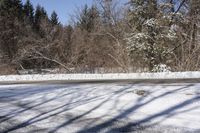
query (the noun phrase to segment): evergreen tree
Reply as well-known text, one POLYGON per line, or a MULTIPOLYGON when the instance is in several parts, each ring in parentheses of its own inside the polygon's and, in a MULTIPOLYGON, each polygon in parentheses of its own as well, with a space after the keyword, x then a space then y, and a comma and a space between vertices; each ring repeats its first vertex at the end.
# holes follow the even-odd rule
POLYGON ((53 25, 59 25, 60 24, 58 20, 58 16, 56 12, 54 10, 51 15, 50 21, 52 24, 53 25))
POLYGON ((38 32, 40 31, 40 25, 42 20, 44 19, 48 19, 48 17, 47 13, 44 8, 39 5, 36 7, 36 9, 34 19, 34 27, 37 33, 38 32))
POLYGON ((24 12, 26 16, 24 17, 28 18, 29 23, 31 23, 31 26, 34 22, 34 10, 33 6, 30 2, 30 0, 27 0, 25 4, 24 5, 24 12))
POLYGON ((156 66, 160 64, 164 64, 168 62, 167 57, 174 52, 170 50, 172 45, 176 46, 176 34, 171 28, 169 25, 171 18, 170 14, 163 13, 159 8, 157 1, 158 0, 131 0, 131 7, 132 7, 130 11, 130 25, 134 25, 133 26, 134 31, 131 32, 133 33, 128 34, 127 40, 129 47, 130 55, 134 53, 141 55, 145 62, 149 64, 149 70, 153 70, 154 66, 156 66))
POLYGON ((94 6, 93 6, 90 8, 89 9, 87 5, 84 5, 86 6, 82 9, 82 13, 81 11, 79 18, 78 19, 77 25, 83 30, 87 30, 85 31, 90 32, 94 29, 95 25, 95 24, 97 20, 100 16, 99 17, 99 13, 96 7, 94 6))

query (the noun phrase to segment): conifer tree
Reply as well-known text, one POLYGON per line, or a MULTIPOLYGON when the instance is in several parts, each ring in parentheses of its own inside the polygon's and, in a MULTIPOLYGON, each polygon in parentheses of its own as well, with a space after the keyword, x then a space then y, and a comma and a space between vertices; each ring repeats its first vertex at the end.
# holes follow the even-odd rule
POLYGON ((85 5, 85 6, 82 10, 78 19, 77 25, 83 30, 87 30, 85 31, 90 32, 94 29, 95 25, 95 21, 99 18, 99 14, 98 11, 95 6, 93 6, 90 8, 89 9, 87 5, 85 5))
POLYGON ((157 0, 130 0, 131 4, 130 17, 129 15, 130 21, 130 25, 133 25, 133 29, 132 33, 128 34, 127 41, 127 42, 129 46, 128 48, 130 52, 130 55, 134 53, 136 53, 142 56, 143 60, 147 63, 148 63, 150 72, 156 66, 160 64, 165 64, 169 55, 172 54, 170 49, 173 49, 170 47, 174 45, 176 40, 176 35, 175 31, 171 29, 169 25, 171 18, 170 14, 167 14, 161 11, 159 6, 157 2, 157 0))
POLYGON ((54 10, 51 15, 50 21, 52 25, 59 25, 60 24, 58 20, 58 16, 56 12, 54 10))
POLYGON ((28 18, 29 24, 30 22, 32 26, 34 22, 34 10, 33 6, 30 2, 30 0, 27 0, 25 4, 24 5, 24 13, 26 18, 28 18))
POLYGON ((48 19, 48 17, 47 13, 44 8, 39 5, 36 7, 36 9, 34 19, 34 27, 37 33, 38 32, 39 34, 40 30, 40 25, 42 20, 44 19, 48 19))

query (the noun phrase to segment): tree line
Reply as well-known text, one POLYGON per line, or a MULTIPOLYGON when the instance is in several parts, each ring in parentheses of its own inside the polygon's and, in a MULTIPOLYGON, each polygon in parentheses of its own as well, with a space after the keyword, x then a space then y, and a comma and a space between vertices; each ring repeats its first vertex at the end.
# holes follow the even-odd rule
POLYGON ((59 21, 57 13, 54 11, 49 17, 44 7, 38 5, 35 9, 29 0, 23 4, 21 0, 0 0, 0 73, 5 74, 10 74, 15 73, 19 70, 30 69, 53 69, 58 68, 63 69, 67 72, 82 72, 86 71, 95 72, 96 69, 102 69, 103 72, 129 72, 150 71, 161 71, 163 66, 171 71, 192 71, 199 70, 200 64, 200 59, 199 55, 200 49, 200 0, 130 0, 123 4, 119 1, 115 0, 94 0, 94 4, 91 6, 86 5, 80 8, 73 14, 69 25, 62 25, 59 21))

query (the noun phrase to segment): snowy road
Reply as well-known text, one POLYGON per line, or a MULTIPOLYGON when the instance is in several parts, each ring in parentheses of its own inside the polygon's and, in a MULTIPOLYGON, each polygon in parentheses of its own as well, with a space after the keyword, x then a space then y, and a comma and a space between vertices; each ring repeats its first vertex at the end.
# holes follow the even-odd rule
POLYGON ((128 83, 122 82, 118 83, 85 83, 51 84, 34 84, 0 85, 0 132, 6 132, 21 133, 25 132, 32 133, 36 132, 43 133, 47 132, 51 133, 55 132, 62 133, 92 133, 96 132, 105 133, 136 132, 154 132, 164 132, 168 133, 187 132, 200 132, 200 83, 128 83))

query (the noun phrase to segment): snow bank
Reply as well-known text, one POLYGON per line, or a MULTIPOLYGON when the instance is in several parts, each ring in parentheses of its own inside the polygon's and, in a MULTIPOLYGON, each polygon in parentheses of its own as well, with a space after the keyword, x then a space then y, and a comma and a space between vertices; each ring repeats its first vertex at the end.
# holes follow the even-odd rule
POLYGON ((96 81, 115 80, 145 80, 152 79, 150 80, 163 79, 200 79, 200 72, 164 72, 160 73, 131 73, 125 74, 127 73, 108 74, 58 74, 40 75, 16 75, 0 76, 0 82, 28 82, 47 81, 96 81))

